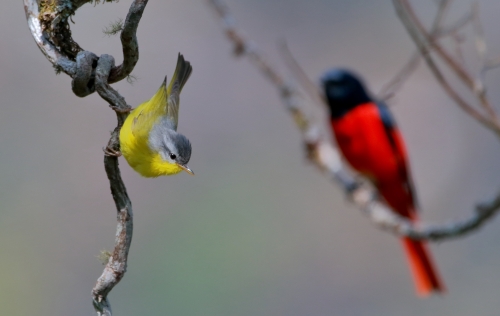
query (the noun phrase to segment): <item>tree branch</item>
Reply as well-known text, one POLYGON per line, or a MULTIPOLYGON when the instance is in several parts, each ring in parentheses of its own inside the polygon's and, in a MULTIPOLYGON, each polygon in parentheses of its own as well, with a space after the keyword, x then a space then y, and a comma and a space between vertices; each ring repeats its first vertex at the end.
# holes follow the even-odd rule
MULTIPOLYGON (((377 98, 381 100, 387 100, 393 97, 396 93, 403 85, 406 81, 416 69, 420 63, 421 55, 418 50, 413 53, 408 61, 396 74, 391 80, 384 85, 379 93, 378 92, 377 98)), ((434 20, 431 30, 431 35, 434 37, 438 36, 437 33, 439 32, 445 16, 449 7, 450 0, 444 0, 439 3, 438 11, 434 20)))
POLYGON ((500 137, 500 123, 495 112, 486 95, 485 85, 480 78, 474 78, 466 71, 465 67, 441 46, 436 39, 431 36, 415 13, 408 0, 393 0, 393 4, 400 19, 425 60, 429 68, 432 72, 447 94, 454 100, 456 104, 468 114, 486 127, 493 131, 496 135, 500 137), (486 115, 476 109, 473 105, 468 103, 448 82, 433 59, 427 46, 435 52, 475 96, 481 106, 486 111, 486 115))
MULTIPOLYGON (((29 28, 38 46, 42 52, 53 65, 57 72, 61 71, 73 78, 72 89, 77 96, 84 97, 95 91, 95 69, 97 65, 97 56, 86 53, 71 37, 68 20, 80 6, 90 1, 76 0, 42 0, 40 7, 36 0, 24 0, 24 5, 29 28)), ((148 0, 134 0, 129 9, 121 34, 121 38, 123 53, 123 64, 113 67, 110 72, 109 84, 115 83, 124 79, 132 72, 139 58, 139 52, 136 31, 148 0)))
MULTIPOLYGON (((132 238, 133 226, 133 215, 131 202, 127 194, 125 186, 121 178, 117 157, 105 155, 104 162, 106 173, 110 183, 111 192, 117 209, 117 218, 118 222, 115 241, 115 248, 95 286, 92 291, 93 301, 94 307, 98 315, 111 315, 111 309, 107 299, 107 295, 122 278, 126 271, 128 254, 132 238)), ((97 91, 101 97, 107 101, 112 105, 124 110, 128 107, 123 97, 107 84, 108 78, 110 71, 114 65, 114 58, 109 55, 102 55, 99 60, 96 70, 96 83, 97 91)), ((118 123, 111 136, 108 147, 118 149, 119 147, 119 132, 127 114, 116 112, 118 123)))
POLYGON ((36 0, 24 0, 24 5, 28 26, 33 36, 36 43, 42 52, 51 63, 58 69, 64 72, 72 78, 76 72, 76 63, 58 50, 53 43, 48 40, 44 35, 42 25, 39 19, 39 8, 36 0))
POLYGON ((285 63, 288 67, 291 72, 298 81, 302 87, 311 98, 317 103, 321 105, 326 101, 322 92, 318 88, 316 84, 311 80, 309 78, 306 73, 294 57, 289 49, 286 41, 282 39, 279 43, 278 47, 281 53, 283 59, 285 63))
MULTIPOLYGON (((40 14, 40 8, 36 0, 24 0, 27 21, 36 43, 43 53, 55 68, 64 72, 73 78, 72 89, 76 96, 83 97, 96 91, 116 111, 117 119, 117 125, 112 134, 107 146, 107 152, 119 151, 119 132, 128 114, 130 107, 126 103, 124 98, 108 84, 124 79, 130 74, 138 60, 138 46, 136 34, 137 28, 148 0, 134 0, 131 6, 121 35, 124 57, 124 61, 122 65, 115 67, 114 58, 108 55, 97 56, 91 52, 83 50, 72 39, 68 26, 63 37, 58 37, 59 27, 48 26, 47 21, 52 21, 50 25, 66 25, 68 17, 74 14, 78 7, 90 1, 86 0, 41 0, 40 5, 45 11, 40 14), (57 38, 59 42, 53 40, 57 38)), ((133 226, 133 215, 131 202, 127 194, 126 188, 122 180, 117 157, 105 155, 104 160, 105 169, 110 185, 111 193, 115 203, 118 221, 115 242, 115 247, 102 273, 92 291, 93 305, 98 315, 111 316, 111 309, 107 296, 112 289, 123 277, 126 271, 128 253, 131 245, 133 226)))
POLYGON ((387 210, 385 206, 376 201, 372 200, 370 196, 371 192, 364 192, 361 189, 352 196, 356 205, 361 206, 363 211, 378 228, 392 233, 399 236, 403 236, 418 240, 442 241, 443 240, 461 237, 473 232, 481 227, 495 216, 500 211, 500 192, 491 200, 477 205, 472 215, 465 219, 452 221, 447 223, 439 224, 413 223, 393 212, 387 210))
POLYGON ((139 52, 137 38, 136 34, 139 23, 145 8, 149 0, 136 0, 132 3, 123 26, 123 29, 120 36, 123 49, 123 63, 119 66, 113 68, 110 73, 109 83, 114 83, 122 80, 128 76, 133 70, 139 58, 139 52))
POLYGON ((233 43, 236 56, 247 56, 253 63, 278 90, 287 109, 290 113, 302 135, 305 145, 306 154, 318 169, 330 176, 343 190, 349 198, 362 212, 366 214, 375 225, 398 236, 406 236, 414 239, 439 240, 445 240, 459 237, 476 230, 483 225, 500 210, 500 194, 492 201, 477 207, 476 211, 466 220, 437 225, 415 224, 399 216, 393 212, 384 204, 379 201, 377 193, 370 188, 357 182, 353 176, 343 167, 338 151, 332 146, 320 132, 320 128, 312 124, 302 110, 303 106, 299 91, 293 86, 286 82, 283 78, 259 52, 256 47, 243 37, 236 28, 234 20, 226 4, 221 0, 207 0, 223 23, 227 37, 233 43))

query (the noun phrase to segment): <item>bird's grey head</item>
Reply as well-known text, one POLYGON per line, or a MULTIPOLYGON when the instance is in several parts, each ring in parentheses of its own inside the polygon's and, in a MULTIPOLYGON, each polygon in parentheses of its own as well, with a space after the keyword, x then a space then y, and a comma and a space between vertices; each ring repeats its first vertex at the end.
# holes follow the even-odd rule
POLYGON ((189 162, 191 154, 191 150, 192 150, 190 141, 183 135, 177 132, 171 131, 169 137, 165 137, 164 147, 163 147, 165 155, 171 162, 175 162, 181 165, 185 165, 189 162))
POLYGON ((157 124, 152 130, 150 134, 149 141, 151 148, 159 153, 164 161, 174 164, 176 164, 188 173, 193 174, 187 165, 190 159, 192 150, 190 141, 183 135, 161 124, 157 124))

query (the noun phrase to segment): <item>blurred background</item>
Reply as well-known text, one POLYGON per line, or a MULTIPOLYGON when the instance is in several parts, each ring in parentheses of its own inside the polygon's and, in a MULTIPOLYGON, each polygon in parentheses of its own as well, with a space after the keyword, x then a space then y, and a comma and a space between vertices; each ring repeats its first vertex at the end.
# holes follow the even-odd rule
MULTIPOLYGON (((222 33, 221 24, 205 0, 150 1, 147 6, 138 31, 141 57, 133 73, 138 79, 132 86, 125 81, 114 85, 133 107, 151 97, 166 75, 172 76, 178 51, 183 53, 195 69, 183 92, 179 130, 190 138, 194 148, 190 165, 197 174, 153 179, 140 178, 121 157, 122 173, 134 206, 135 227, 127 274, 109 297, 115 315, 313 315, 497 315, 500 308, 500 273, 497 220, 465 238, 431 245, 436 261, 450 291, 445 296, 417 299, 398 239, 373 227, 346 199, 343 193, 304 159, 300 136, 275 90, 247 60, 232 58, 232 47, 222 33)), ((112 250, 116 225, 116 214, 103 166, 103 147, 116 123, 114 112, 96 94, 81 99, 72 94, 68 75, 57 75, 36 46, 27 27, 22 1, 1 1, 0 68, 0 303, 4 315, 93 315, 90 292, 103 267, 96 257, 102 249, 112 250)), ((310 77, 315 80, 329 67, 344 66, 362 73, 371 90, 376 92, 402 67, 414 49, 389 0, 354 1, 308 0, 226 0, 239 26, 280 70, 285 70, 276 46, 277 39, 286 38, 290 48, 310 77)), ((476 203, 493 197, 499 187, 498 159, 500 152, 498 138, 460 111, 444 94, 423 64, 390 104, 406 139, 424 221, 439 221, 467 217, 476 203)), ((98 54, 110 53, 121 63, 120 37, 106 37, 101 31, 112 22, 126 16, 131 0, 122 0, 118 3, 82 6, 71 25, 77 43, 98 54)), ((500 55, 499 23, 500 1, 482 0, 481 13, 492 57, 500 55)), ((500 105, 500 72, 491 71, 487 77, 491 101, 500 105)), ((436 8, 433 1, 414 1, 418 12, 425 22, 431 21, 436 8)), ((467 12, 471 2, 456 0, 449 22, 467 12)), ((308 110, 318 122, 326 122, 323 111, 311 102, 308 110)), ((477 63, 472 49, 464 49, 472 70, 477 63)))

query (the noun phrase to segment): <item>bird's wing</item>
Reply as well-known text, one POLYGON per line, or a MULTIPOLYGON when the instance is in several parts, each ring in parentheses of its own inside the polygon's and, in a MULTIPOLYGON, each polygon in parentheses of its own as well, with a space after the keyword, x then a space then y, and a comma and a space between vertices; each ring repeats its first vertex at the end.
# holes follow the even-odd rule
POLYGON ((147 139, 150 131, 153 125, 162 117, 166 114, 167 106, 167 91, 166 82, 167 78, 166 77, 162 84, 153 97, 149 100, 141 104, 135 109, 130 114, 132 120, 131 129, 132 133, 135 137, 147 139))
POLYGON ((389 110, 385 104, 381 102, 377 102, 377 106, 380 114, 380 117, 383 123, 386 134, 397 161, 400 176, 406 185, 407 190, 412 203, 415 206, 417 206, 417 199, 412 178, 409 171, 406 150, 400 134, 396 126, 395 120, 393 119, 391 114, 389 110))
POLYGON ((179 97, 182 89, 184 85, 187 81, 192 72, 192 68, 189 62, 185 60, 183 56, 179 52, 176 68, 167 90, 167 104, 166 115, 168 119, 172 125, 174 130, 177 130, 180 98, 179 97))
POLYGON ((151 130, 155 124, 161 121, 171 129, 177 130, 179 107, 179 95, 184 85, 192 72, 192 68, 189 62, 184 60, 183 56, 179 54, 175 71, 168 87, 166 86, 167 78, 166 76, 162 84, 155 94, 150 100, 139 105, 130 115, 133 117, 131 126, 132 134, 136 137, 147 139, 151 130))

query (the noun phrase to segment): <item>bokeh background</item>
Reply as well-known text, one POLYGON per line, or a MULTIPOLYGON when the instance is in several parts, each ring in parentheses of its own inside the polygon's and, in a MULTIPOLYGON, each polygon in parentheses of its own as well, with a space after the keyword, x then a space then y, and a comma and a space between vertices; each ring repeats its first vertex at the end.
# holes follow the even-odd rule
MULTIPOLYGON (((248 61, 233 59, 230 44, 222 34, 221 24, 205 0, 149 1, 139 28, 140 60, 133 73, 139 78, 133 85, 123 82, 114 85, 133 107, 151 96, 167 74, 171 76, 179 50, 194 65, 194 73, 183 91, 179 130, 190 138, 194 148, 190 165, 197 175, 142 179, 121 159, 122 173, 134 206, 135 228, 127 275, 109 296, 115 315, 311 315, 497 315, 500 308, 500 261, 498 220, 466 238, 431 245, 436 261, 450 291, 446 296, 416 299, 398 239, 375 228, 346 199, 343 193, 305 161, 299 135, 274 89, 248 61)), ((116 225, 115 212, 103 166, 102 148, 115 124, 115 115, 96 94, 80 100, 71 93, 69 76, 56 74, 36 46, 27 28, 22 1, 1 1, 0 64, 0 305, 4 315, 94 315, 90 292, 103 267, 96 257, 102 249, 112 249, 116 225)), ((276 46, 276 39, 284 38, 310 77, 316 80, 329 66, 347 66, 363 74, 372 91, 378 91, 407 60, 414 48, 388 0, 341 1, 321 0, 227 0, 239 26, 280 70, 285 70, 276 46)), ((390 104, 407 141, 424 220, 440 221, 468 216, 476 202, 492 198, 499 186, 498 158, 500 154, 498 139, 459 110, 441 91, 425 67, 419 69, 390 104)), ((86 5, 78 11, 71 29, 81 46, 98 54, 110 53, 121 63, 120 37, 106 37, 101 30, 112 22, 125 16, 131 1, 123 0, 116 4, 86 5)), ((482 0, 481 12, 492 57, 500 54, 499 24, 500 1, 482 0)), ((491 71, 487 77, 490 97, 500 105, 500 72, 491 71)), ((434 1, 414 1, 421 16, 429 23, 435 10, 434 1)), ((468 10, 471 1, 457 1, 450 15, 450 22, 468 10)), ((309 110, 318 122, 324 122, 323 111, 310 102, 309 110)), ((478 64, 471 48, 464 49, 473 71, 478 64)))

